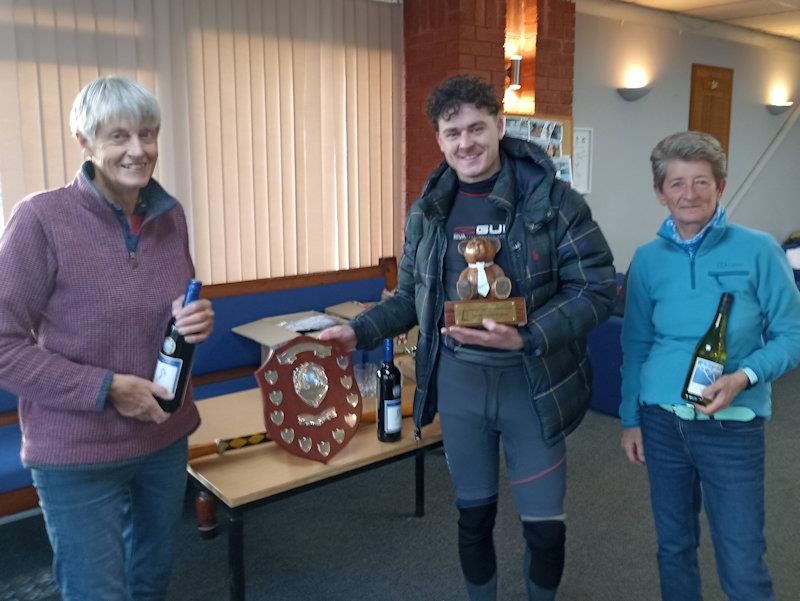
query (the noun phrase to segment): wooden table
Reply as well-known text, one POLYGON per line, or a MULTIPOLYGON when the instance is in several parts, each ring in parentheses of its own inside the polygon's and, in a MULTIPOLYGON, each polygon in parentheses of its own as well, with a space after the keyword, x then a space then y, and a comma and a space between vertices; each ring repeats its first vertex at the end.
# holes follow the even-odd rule
MULTIPOLYGON (((441 445, 441 432, 437 421, 423 429, 421 440, 415 441, 412 418, 404 418, 401 441, 393 443, 383 443, 377 440, 374 424, 363 424, 348 445, 326 464, 294 456, 271 442, 230 452, 220 456, 208 456, 191 461, 187 468, 190 476, 200 487, 208 491, 222 503, 228 517, 229 590, 231 599, 237 601, 245 599, 244 538, 243 518, 245 511, 299 492, 411 456, 415 455, 416 516, 424 515, 424 460, 426 449, 441 445)), ((197 403, 203 422, 189 440, 190 446, 210 442, 217 438, 228 438, 263 430, 262 400, 258 388, 203 400, 197 403)), ((413 396, 413 386, 403 388, 404 404, 413 396)), ((374 401, 367 398, 365 406, 374 401)))

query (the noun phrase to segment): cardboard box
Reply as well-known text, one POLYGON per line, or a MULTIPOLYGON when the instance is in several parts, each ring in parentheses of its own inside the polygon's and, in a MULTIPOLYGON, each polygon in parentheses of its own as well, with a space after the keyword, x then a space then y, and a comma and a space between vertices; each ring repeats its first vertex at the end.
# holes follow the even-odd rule
POLYGON ((261 358, 262 362, 266 360, 269 350, 303 334, 313 336, 326 327, 346 322, 341 318, 316 311, 299 312, 268 317, 234 327, 231 331, 261 344, 261 358))
POLYGON ((325 308, 325 313, 339 317, 346 320, 351 320, 361 313, 375 304, 373 303, 364 303, 357 301, 348 301, 331 306, 325 308))

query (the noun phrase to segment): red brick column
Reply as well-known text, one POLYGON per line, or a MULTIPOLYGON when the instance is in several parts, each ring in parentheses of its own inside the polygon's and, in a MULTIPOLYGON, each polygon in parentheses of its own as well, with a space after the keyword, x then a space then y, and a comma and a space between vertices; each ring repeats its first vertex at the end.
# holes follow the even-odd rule
POLYGON ((572 115, 572 104, 575 42, 575 4, 568 0, 537 0, 538 21, 535 69, 535 108, 537 113, 556 115, 572 115))
POLYGON ((496 87, 498 98, 502 98, 505 73, 503 51, 505 28, 505 0, 404 0, 405 89, 406 201, 408 206, 417 198, 428 175, 442 159, 432 127, 425 114, 426 99, 432 88, 451 75, 468 74, 482 78, 496 87))

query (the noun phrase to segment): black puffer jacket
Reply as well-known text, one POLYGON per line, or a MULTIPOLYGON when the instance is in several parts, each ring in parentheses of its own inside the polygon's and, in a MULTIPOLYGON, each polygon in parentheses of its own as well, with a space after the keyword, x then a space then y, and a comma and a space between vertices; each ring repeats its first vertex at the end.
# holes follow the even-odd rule
MULTIPOLYGON (((615 297, 616 282, 611 252, 584 199, 557 179, 550 159, 536 146, 518 139, 501 140, 501 172, 489 200, 507 213, 506 229, 513 268, 506 273, 513 283, 512 295, 525 297, 529 323, 519 329, 524 341, 523 355, 533 404, 541 421, 544 439, 551 445, 568 434, 581 422, 590 398, 591 370, 586 354, 585 334, 607 318, 615 297)), ((452 204, 458 182, 455 172, 444 162, 431 175, 421 195, 408 212, 396 294, 353 320, 359 348, 373 348, 384 338, 398 334, 418 323, 420 328, 416 361, 416 390, 413 416, 418 429, 432 420, 437 408, 435 377, 444 300, 443 259, 446 248, 445 221, 452 204)))

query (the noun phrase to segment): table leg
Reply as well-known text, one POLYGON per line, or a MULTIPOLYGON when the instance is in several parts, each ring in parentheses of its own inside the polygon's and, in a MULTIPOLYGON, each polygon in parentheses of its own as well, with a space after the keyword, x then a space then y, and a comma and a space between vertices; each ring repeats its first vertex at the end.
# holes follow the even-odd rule
POLYGON ((229 588, 231 601, 245 601, 245 579, 244 562, 243 517, 241 513, 235 510, 230 510, 229 515, 229 533, 228 550, 229 572, 229 588))
POLYGON ((424 516, 425 510, 425 460, 426 448, 417 448, 415 455, 415 516, 420 517, 424 516))
POLYGON ((216 513, 216 499, 210 492, 197 485, 195 496, 195 510, 198 530, 202 538, 214 538, 218 530, 218 525, 216 513))

